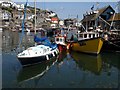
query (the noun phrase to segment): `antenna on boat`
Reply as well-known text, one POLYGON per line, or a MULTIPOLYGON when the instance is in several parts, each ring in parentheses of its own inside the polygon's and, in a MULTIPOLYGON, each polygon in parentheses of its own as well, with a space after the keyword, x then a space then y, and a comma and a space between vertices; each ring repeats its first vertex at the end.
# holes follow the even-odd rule
POLYGON ((85 31, 87 32, 88 27, 87 23, 88 25, 87 19, 87 15, 85 16, 86 20, 86 27, 85 31))
POLYGON ((99 9, 99 2, 96 2, 97 10, 99 9))
MULTIPOLYGON (((99 21, 99 17, 95 19, 95 26, 94 26, 96 30, 98 26, 98 21, 99 23, 98 19, 99 21)), ((99 2, 96 2, 96 8, 97 6, 96 10, 98 13, 99 6, 99 2)), ((97 17, 97 14, 96 15, 97 17)))

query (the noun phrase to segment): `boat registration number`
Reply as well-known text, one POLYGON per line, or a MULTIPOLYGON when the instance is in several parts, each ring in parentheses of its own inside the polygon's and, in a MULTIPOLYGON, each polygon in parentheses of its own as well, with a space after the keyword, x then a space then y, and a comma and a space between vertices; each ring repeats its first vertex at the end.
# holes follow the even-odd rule
POLYGON ((86 44, 86 43, 82 41, 83 42, 79 42, 80 47, 81 46, 85 46, 86 44))

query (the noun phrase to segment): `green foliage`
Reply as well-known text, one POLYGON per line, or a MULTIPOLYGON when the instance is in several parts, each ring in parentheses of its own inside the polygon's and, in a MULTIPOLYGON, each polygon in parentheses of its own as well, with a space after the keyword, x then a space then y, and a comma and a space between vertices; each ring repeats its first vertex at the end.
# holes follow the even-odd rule
POLYGON ((12 12, 12 8, 7 8, 7 11, 12 12))
POLYGON ((13 9, 12 8, 2 7, 2 10, 5 10, 10 12, 11 13, 13 9))

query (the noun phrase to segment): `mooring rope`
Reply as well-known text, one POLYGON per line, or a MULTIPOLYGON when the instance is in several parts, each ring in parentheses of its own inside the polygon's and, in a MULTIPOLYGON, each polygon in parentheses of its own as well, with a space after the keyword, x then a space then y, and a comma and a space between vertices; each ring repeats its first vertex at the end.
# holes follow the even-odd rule
POLYGON ((108 41, 109 43, 115 46, 120 48, 120 46, 116 44, 112 43, 114 42, 108 41))

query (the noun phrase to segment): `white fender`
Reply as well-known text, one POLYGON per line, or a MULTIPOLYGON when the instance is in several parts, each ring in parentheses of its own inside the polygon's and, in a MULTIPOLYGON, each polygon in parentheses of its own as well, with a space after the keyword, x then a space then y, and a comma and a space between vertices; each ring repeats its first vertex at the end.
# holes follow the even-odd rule
POLYGON ((55 56, 54 52, 52 53, 53 57, 55 56))
POLYGON ((46 59, 49 60, 48 54, 47 56, 46 54, 46 59))

